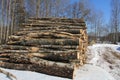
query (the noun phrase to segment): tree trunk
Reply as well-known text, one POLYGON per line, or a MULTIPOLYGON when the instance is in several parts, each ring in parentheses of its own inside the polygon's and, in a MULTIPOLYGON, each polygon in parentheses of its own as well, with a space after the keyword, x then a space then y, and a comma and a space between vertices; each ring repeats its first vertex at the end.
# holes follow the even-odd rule
POLYGON ((40 4, 41 0, 36 0, 36 18, 39 17, 40 8, 40 4))
POLYGON ((2 0, 2 21, 1 34, 1 42, 3 45, 4 37, 3 35, 5 34, 3 33, 4 31, 4 0, 2 0))
POLYGON ((73 40, 75 39, 29 39, 31 40, 27 39, 29 40, 24 40, 16 41, 12 42, 14 41, 10 41, 9 40, 8 45, 17 45, 26 46, 30 46, 43 45, 49 45, 47 44, 54 45, 63 45, 61 46, 70 45, 77 45, 75 46, 79 45, 79 39, 73 40))
POLYGON ((28 57, 36 57, 44 59, 53 61, 62 62, 69 63, 71 59, 72 60, 73 60, 77 58, 77 51, 65 51, 51 52, 49 50, 49 53, 44 51, 42 52, 33 52, 31 53, 30 51, 20 50, 4 50, 0 52, 0 58, 6 58, 4 59, 9 58, 11 59, 9 60, 14 60, 12 61, 18 60, 16 61, 25 59, 29 60, 30 58, 28 57))
POLYGON ((12 69, 23 70, 27 70, 34 71, 50 75, 54 76, 52 75, 56 76, 68 78, 72 79, 73 74, 73 70, 74 70, 73 66, 69 66, 71 65, 66 63, 61 63, 49 61, 36 58, 33 58, 29 61, 32 63, 28 64, 15 63, 5 62, 0 62, 0 66, 6 68, 12 69))
MULTIPOLYGON (((55 50, 62 49, 60 50, 65 49, 76 50, 78 48, 75 46, 70 46, 72 45, 67 46, 55 45, 42 45, 38 46, 33 46, 40 49, 44 49, 42 48, 47 49, 57 49, 55 50)), ((15 45, 3 45, 1 46, 3 50, 7 50, 5 49, 10 50, 8 49, 13 50, 31 50, 29 49, 33 47, 29 46, 21 46, 17 45, 19 46, 15 45)))

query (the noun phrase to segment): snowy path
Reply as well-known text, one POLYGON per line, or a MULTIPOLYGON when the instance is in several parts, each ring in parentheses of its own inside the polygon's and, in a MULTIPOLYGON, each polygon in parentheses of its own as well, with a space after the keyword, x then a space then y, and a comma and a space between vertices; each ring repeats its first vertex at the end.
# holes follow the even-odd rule
POLYGON ((77 70, 75 74, 77 74, 74 80, 115 80, 110 74, 103 69, 99 67, 91 65, 84 65, 83 67, 78 70, 77 70))
POLYGON ((92 47, 91 46, 91 51, 92 49, 91 53, 94 53, 94 57, 91 59, 89 63, 93 63, 91 64, 96 65, 100 57, 99 54, 100 56, 98 48, 92 47))
POLYGON ((116 80, 120 80, 120 49, 119 51, 120 45, 106 44, 95 44, 97 45, 89 46, 88 49, 87 53, 88 57, 88 61, 86 61, 90 64, 94 65, 95 67, 95 65, 100 67, 111 74, 116 80))

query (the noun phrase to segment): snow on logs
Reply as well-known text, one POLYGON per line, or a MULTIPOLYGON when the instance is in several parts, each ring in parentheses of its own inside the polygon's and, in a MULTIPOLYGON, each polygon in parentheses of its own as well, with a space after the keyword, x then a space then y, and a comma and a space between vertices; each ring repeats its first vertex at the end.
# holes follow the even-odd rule
POLYGON ((88 41, 87 38, 86 27, 85 23, 83 19, 75 19, 55 18, 29 18, 26 23, 23 23, 23 25, 18 32, 17 32, 13 35, 9 36, 9 39, 6 45, 2 45, 1 47, 0 56, 0 65, 1 67, 17 69, 24 70, 29 70, 57 76, 71 78, 73 77, 74 66, 77 64, 78 65, 82 65, 85 63, 86 57, 85 53, 87 46, 88 41))

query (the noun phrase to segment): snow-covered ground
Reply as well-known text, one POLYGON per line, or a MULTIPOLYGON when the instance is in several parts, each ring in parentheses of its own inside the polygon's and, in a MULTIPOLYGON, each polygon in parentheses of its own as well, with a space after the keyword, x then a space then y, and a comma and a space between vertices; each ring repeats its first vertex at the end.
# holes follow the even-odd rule
MULTIPOLYGON (((11 73, 16 76, 17 80, 65 80, 70 80, 70 79, 58 77, 47 75, 35 72, 27 71, 13 70, 0 68, 3 70, 11 73)), ((5 75, 1 73, 0 74, 0 80, 12 80, 10 79, 5 75)), ((16 80, 16 79, 13 78, 13 80, 16 80)))
MULTIPOLYGON (((86 64, 78 69, 78 70, 75 71, 75 75, 74 80, 120 80, 120 45, 106 44, 96 44, 92 46, 90 46, 88 47, 87 54, 88 55, 87 64, 86 64)), ((52 76, 47 75, 39 73, 29 71, 25 71, 13 70, 1 68, 2 69, 11 73, 17 77, 17 80, 70 80, 72 79, 63 78, 52 76)), ((0 73, 0 80, 10 80, 9 78, 4 75, 5 74, 0 73)))
POLYGON ((78 70, 77 70, 75 74, 76 74, 76 78, 75 76, 74 80, 115 80, 114 77, 111 76, 108 72, 101 68, 97 66, 91 65, 85 64, 87 65, 85 65, 78 70))
POLYGON ((120 45, 106 44, 95 44, 97 45, 89 46, 88 49, 87 53, 88 57, 88 61, 87 62, 92 65, 98 66, 106 71, 112 76, 116 79, 114 80, 120 80, 120 45))

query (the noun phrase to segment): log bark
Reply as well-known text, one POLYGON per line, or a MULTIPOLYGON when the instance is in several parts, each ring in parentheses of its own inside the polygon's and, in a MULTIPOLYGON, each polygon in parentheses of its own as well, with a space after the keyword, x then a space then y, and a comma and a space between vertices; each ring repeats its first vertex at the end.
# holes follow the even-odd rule
MULTIPOLYGON (((23 30, 21 30, 14 35, 20 35, 21 34, 22 35, 22 34, 27 34, 27 33, 41 33, 41 32, 48 33, 49 32, 49 33, 52 33, 53 32, 56 34, 56 33, 61 33, 61 32, 71 33, 73 35, 73 34, 79 34, 79 35, 82 34, 83 36, 85 35, 86 36, 87 36, 85 32, 84 35, 83 34, 82 32, 80 32, 80 29, 61 29, 61 28, 60 29, 58 28, 58 29, 39 30, 39 29, 34 30, 35 27, 32 28, 32 29, 30 28, 31 30, 26 30, 26 28, 23 28, 23 30), (32 29, 34 29, 32 30, 32 29), (25 30, 24 30, 25 29, 25 30), (56 33, 55 33, 56 32, 56 33)), ((83 32, 84 30, 86 31, 85 29, 83 29, 83 32)), ((28 28, 29 29, 29 28, 28 28)))
POLYGON ((15 45, 3 45, 1 46, 3 50, 27 50, 31 47, 27 46, 21 46, 17 45, 19 46, 15 45))
POLYGON ((85 23, 76 23, 62 22, 57 22, 43 21, 37 21, 39 22, 28 23, 22 24, 25 25, 34 27, 43 26, 50 26, 48 27, 59 26, 57 25, 62 26, 81 26, 81 28, 84 28, 85 27, 85 23))
POLYGON ((48 33, 50 34, 44 33, 29 33, 29 34, 22 36, 17 36, 13 35, 9 37, 9 41, 18 41, 26 39, 26 40, 31 39, 79 39, 80 35, 75 34, 77 35, 70 35, 72 36, 68 35, 62 34, 48 33))
POLYGON ((20 62, 24 62, 25 61, 26 63, 30 61, 28 60, 33 57, 36 57, 44 59, 53 61, 62 62, 69 63, 71 59, 72 60, 76 59, 77 55, 77 51, 72 51, 68 52, 70 51, 66 52, 58 52, 50 53, 52 52, 46 53, 45 52, 43 53, 38 52, 40 53, 31 53, 27 52, 29 53, 25 52, 27 53, 23 52, 19 53, 21 52, 17 53, 19 52, 6 52, 2 51, 4 52, 0 53, 0 60, 6 60, 10 59, 10 61, 15 61, 16 63, 20 61, 20 62), (23 59, 24 61, 22 61, 23 59))
POLYGON ((45 37, 47 36, 51 38, 63 38, 61 37, 66 38, 76 38, 74 37, 78 38, 81 37, 80 34, 73 34, 65 32, 56 32, 58 31, 54 32, 50 31, 52 32, 43 32, 39 33, 41 32, 37 33, 29 33, 25 36, 30 37, 35 37, 33 36, 38 37, 46 36, 45 37))
MULTIPOLYGON (((57 54, 57 53, 70 53, 70 52, 76 52, 80 50, 62 50, 60 51, 60 50, 49 50, 49 49, 40 49, 36 51, 35 52, 38 52, 38 53, 56 53, 57 54)), ((32 51, 31 50, 2 50, 2 51, 0 51, 0 53, 32 53, 32 51)), ((33 52, 34 52, 34 51, 33 52)))
POLYGON ((62 18, 29 18, 28 21, 43 21, 47 22, 45 21, 58 22, 63 22, 76 23, 85 23, 84 20, 85 19, 72 19, 68 18, 70 19, 62 18))
POLYGON ((80 32, 77 30, 79 29, 75 30, 64 29, 61 29, 57 30, 40 30, 42 31, 38 30, 27 30, 29 31, 25 30, 27 31, 22 30, 18 32, 14 35, 19 36, 25 35, 29 33, 37 33, 44 32, 45 33, 51 31, 61 32, 65 32, 73 34, 79 34, 80 36, 80 32))
POLYGON ((34 71, 50 75, 54 76, 52 75, 56 76, 68 78, 72 79, 73 71, 74 70, 73 66, 69 65, 71 64, 59 63, 53 62, 45 60, 39 59, 34 58, 34 59, 31 60, 31 64, 20 64, 14 63, 4 62, 0 62, 0 67, 9 68, 10 69, 25 70, 34 71))
POLYGON ((71 30, 75 30, 77 31, 82 28, 80 27, 82 26, 50 26, 52 27, 46 26, 39 26, 33 27, 27 26, 25 27, 20 29, 21 32, 22 30, 25 31, 40 30, 40 31, 45 30, 62 30, 60 31, 65 30, 69 30, 67 29, 71 30))
POLYGON ((49 45, 47 44, 54 45, 64 45, 62 46, 67 45, 77 45, 75 46, 79 45, 79 41, 77 38, 76 40, 72 39, 30 39, 32 40, 27 40, 15 41, 11 41, 6 44, 11 45, 17 45, 26 46, 30 46, 43 45, 49 45))
MULTIPOLYGON (((72 50, 76 50, 77 48, 77 46, 73 46, 69 45, 69 46, 55 45, 41 45, 39 46, 34 46, 34 47, 42 49, 42 48, 47 49, 55 49, 56 50, 61 49, 61 50, 65 49, 72 50)), ((33 47, 29 46, 25 46, 13 45, 3 45, 0 47, 4 50, 29 50, 33 47)))

